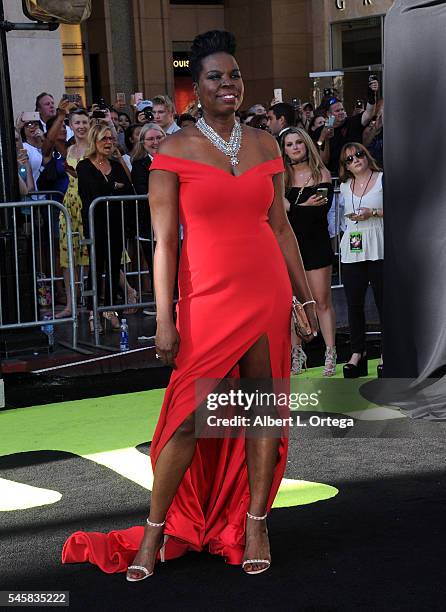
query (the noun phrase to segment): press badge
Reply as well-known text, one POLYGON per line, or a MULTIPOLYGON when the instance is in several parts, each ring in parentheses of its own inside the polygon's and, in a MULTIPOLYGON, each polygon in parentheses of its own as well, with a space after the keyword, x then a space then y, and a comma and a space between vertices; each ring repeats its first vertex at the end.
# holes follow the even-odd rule
POLYGON ((350 248, 350 252, 354 253, 358 253, 363 251, 363 245, 362 232, 351 232, 349 238, 350 248))

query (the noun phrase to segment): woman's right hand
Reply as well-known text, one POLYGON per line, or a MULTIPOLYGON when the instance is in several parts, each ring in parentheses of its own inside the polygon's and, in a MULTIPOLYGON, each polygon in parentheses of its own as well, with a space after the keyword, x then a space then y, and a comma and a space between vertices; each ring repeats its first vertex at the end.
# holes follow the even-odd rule
POLYGON ((155 343, 156 353, 160 360, 166 365, 170 366, 174 369, 176 369, 175 359, 178 353, 180 341, 180 337, 173 321, 167 322, 158 322, 155 339, 155 343))
POLYGON ((29 161, 29 157, 27 152, 25 151, 27 150, 20 150, 17 155, 17 161, 19 165, 21 165, 25 166, 29 161))
POLYGON ((62 111, 65 115, 66 117, 73 110, 77 109, 78 108, 76 104, 74 102, 70 102, 67 98, 62 98, 59 103, 57 107, 58 110, 62 111))
POLYGON ((303 206, 320 206, 326 204, 329 200, 321 195, 315 194, 314 194, 306 201, 301 204, 303 206))

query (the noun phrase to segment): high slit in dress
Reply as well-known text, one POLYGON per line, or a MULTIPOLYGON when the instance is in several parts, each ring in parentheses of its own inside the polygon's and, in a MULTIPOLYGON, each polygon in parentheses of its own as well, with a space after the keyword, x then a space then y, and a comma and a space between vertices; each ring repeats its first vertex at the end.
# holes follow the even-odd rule
MULTIPOLYGON (((176 173, 179 181, 179 212, 184 234, 178 273, 179 295, 176 324, 180 335, 180 347, 176 360, 177 368, 172 373, 151 446, 151 462, 154 470, 160 452, 184 419, 196 410, 195 383, 197 379, 221 379, 229 375, 238 377, 238 361, 263 335, 268 338, 272 374, 274 379, 289 379, 291 286, 285 261, 276 238, 268 221, 268 212, 274 197, 273 175, 284 171, 281 157, 265 161, 236 176, 205 163, 159 154, 152 161, 151 169, 176 173)), ((185 474, 167 514, 165 532, 171 536, 167 544, 166 559, 180 556, 190 549, 222 555, 229 564, 240 564, 243 558, 246 512, 249 506, 249 492, 244 437, 215 439, 198 439, 193 460, 185 474)), ((64 563, 89 561, 109 573, 125 571, 132 562, 142 539, 145 527, 138 526, 108 534, 76 532, 65 542, 62 558, 64 563)), ((269 511, 279 487, 286 466, 287 438, 285 434, 280 440, 276 467, 267 506, 269 511)))

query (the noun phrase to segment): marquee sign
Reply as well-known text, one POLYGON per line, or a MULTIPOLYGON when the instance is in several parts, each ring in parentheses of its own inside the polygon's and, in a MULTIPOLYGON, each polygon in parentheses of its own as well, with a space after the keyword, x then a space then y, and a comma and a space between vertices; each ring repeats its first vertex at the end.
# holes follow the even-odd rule
POLYGON ((190 76, 189 61, 189 56, 187 52, 173 52, 173 58, 172 65, 175 76, 190 76))

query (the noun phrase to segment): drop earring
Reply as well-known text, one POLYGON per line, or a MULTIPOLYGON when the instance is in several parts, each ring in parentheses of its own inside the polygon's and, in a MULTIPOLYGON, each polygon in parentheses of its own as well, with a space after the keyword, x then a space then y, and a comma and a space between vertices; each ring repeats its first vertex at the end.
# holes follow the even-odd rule
POLYGON ((199 98, 197 100, 197 109, 201 110, 202 108, 201 102, 199 98))

